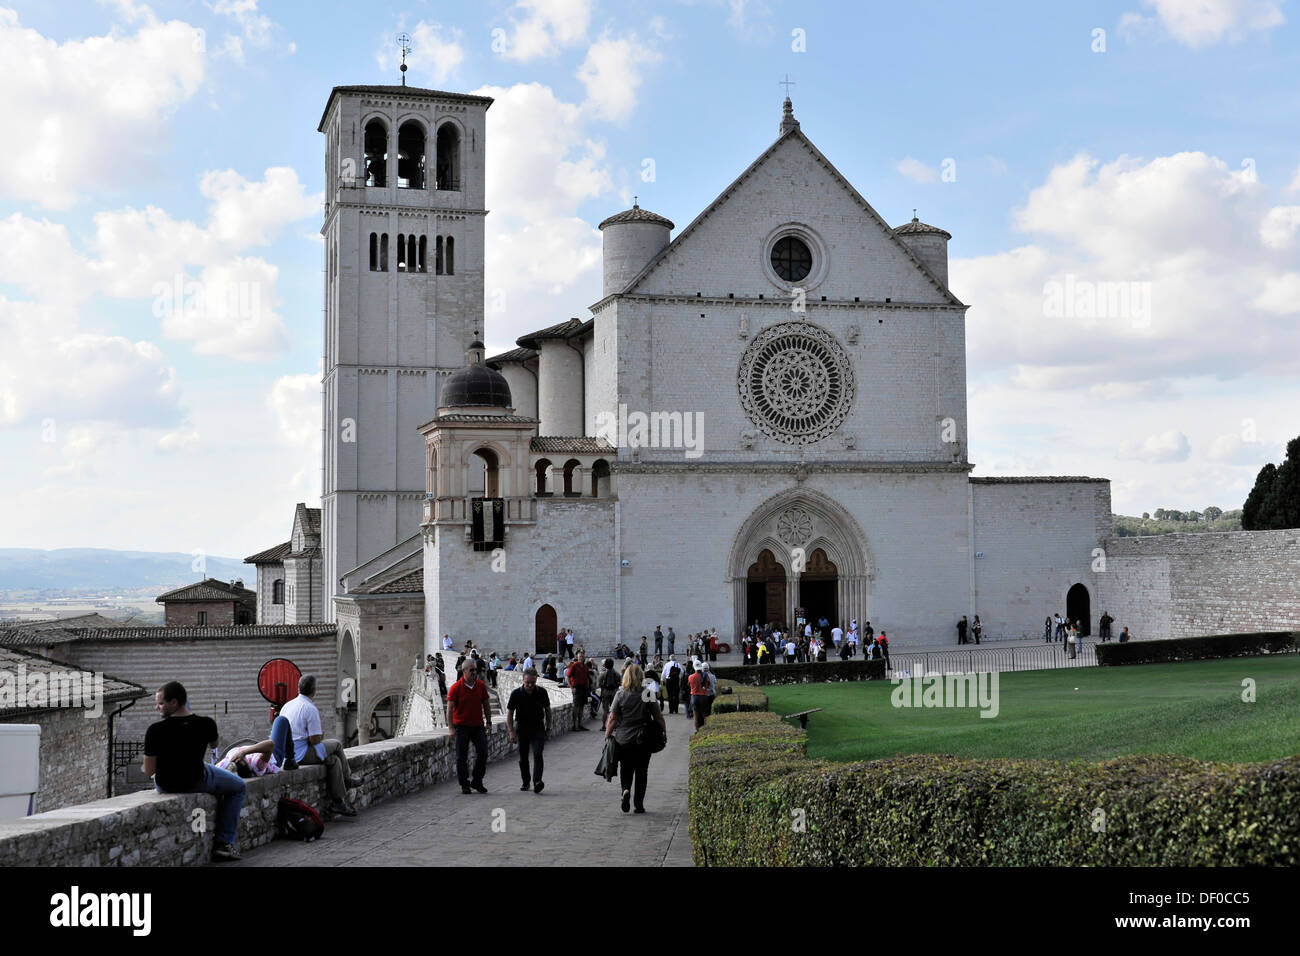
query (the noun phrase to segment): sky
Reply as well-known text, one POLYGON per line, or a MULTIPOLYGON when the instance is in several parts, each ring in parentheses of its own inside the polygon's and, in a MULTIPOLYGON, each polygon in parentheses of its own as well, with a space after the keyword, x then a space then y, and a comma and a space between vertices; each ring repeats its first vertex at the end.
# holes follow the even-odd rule
POLYGON ((287 538, 296 501, 320 502, 323 136, 315 132, 331 86, 399 82, 397 34, 410 34, 410 85, 489 95, 486 284, 489 352, 511 348, 517 336, 587 311, 600 295, 600 221, 633 200, 684 227, 776 138, 785 78, 803 131, 891 225, 918 217, 950 231, 950 286, 967 311, 969 454, 977 475, 1084 475, 1110 478, 1114 512, 1240 507, 1258 472, 1300 429, 1300 12, 1282 0, 1128 0, 1068 3, 869 2, 504 0, 481 3, 66 2, 0 4, 0 119, 8 153, 0 198, 0 547, 99 547, 246 556, 287 538))

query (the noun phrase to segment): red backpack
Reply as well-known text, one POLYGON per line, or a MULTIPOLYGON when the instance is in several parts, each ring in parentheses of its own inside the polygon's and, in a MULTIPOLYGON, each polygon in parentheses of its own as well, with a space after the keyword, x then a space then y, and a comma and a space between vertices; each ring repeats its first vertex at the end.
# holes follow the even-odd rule
POLYGON ((281 836, 306 842, 319 839, 324 829, 324 821, 318 812, 304 801, 288 797, 283 797, 278 801, 277 828, 281 836))

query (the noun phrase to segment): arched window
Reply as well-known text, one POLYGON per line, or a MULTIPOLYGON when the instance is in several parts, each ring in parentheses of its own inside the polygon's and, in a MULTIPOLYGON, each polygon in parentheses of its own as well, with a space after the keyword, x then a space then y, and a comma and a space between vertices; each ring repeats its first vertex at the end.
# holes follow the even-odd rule
POLYGON ((460 139, 458 129, 454 123, 447 122, 439 128, 436 135, 436 189, 441 190, 459 191, 460 187, 459 161, 460 157, 460 139))
POLYGON ((490 449, 483 448, 475 451, 471 459, 473 469, 473 459, 477 459, 482 469, 481 473, 472 469, 469 479, 471 491, 481 491, 484 498, 500 498, 499 467, 498 455, 490 449))
POLYGON ((396 271, 407 271, 407 262, 405 237, 398 233, 396 240, 396 271))
POLYGON ((380 120, 376 119, 368 123, 365 128, 364 140, 365 182, 367 186, 385 187, 386 181, 388 150, 388 130, 380 120))
POLYGON ((435 241, 435 274, 440 275, 444 275, 444 248, 443 237, 438 235, 435 241))
POLYGON ((564 497, 581 497, 581 463, 575 459, 571 459, 565 463, 563 472, 564 482, 564 497))
POLYGON ((546 459, 541 459, 535 465, 536 485, 535 494, 538 496, 548 496, 551 494, 549 486, 549 481, 551 466, 550 460, 546 459))
POLYGON ((413 272, 417 271, 417 241, 415 235, 408 235, 406 241, 406 245, 407 272, 413 272))
POLYGON ((369 267, 370 271, 378 271, 378 234, 373 232, 369 235, 369 267))
POLYGON ((422 273, 427 272, 426 259, 427 236, 421 235, 418 241, 418 271, 422 273))
POLYGON ((599 459, 593 463, 591 471, 591 496, 597 498, 608 497, 610 493, 609 483, 610 479, 610 466, 607 460, 599 459))
POLYGON ((455 275, 454 262, 454 237, 446 236, 445 257, 445 275, 455 275))
POLYGON ((408 121, 400 127, 398 135, 398 165, 397 184, 399 188, 408 188, 421 189, 425 188, 425 132, 418 122, 408 121))
POLYGON ((380 247, 380 271, 388 271, 388 253, 389 239, 386 233, 381 236, 380 247))
POLYGON ((272 589, 272 604, 276 605, 280 605, 284 604, 284 581, 281 579, 277 579, 273 582, 272 589))

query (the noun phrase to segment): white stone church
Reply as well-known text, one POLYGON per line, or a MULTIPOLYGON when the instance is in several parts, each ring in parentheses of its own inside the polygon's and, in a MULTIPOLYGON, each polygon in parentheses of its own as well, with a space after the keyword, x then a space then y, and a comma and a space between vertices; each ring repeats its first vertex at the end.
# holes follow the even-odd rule
POLYGON ((341 676, 358 676, 362 711, 404 692, 412 662, 447 634, 491 650, 551 649, 559 626, 598 650, 672 626, 679 635, 716 626, 726 640, 752 621, 857 620, 888 632, 893 647, 953 641, 958 617, 980 615, 989 633, 1035 633, 1048 612, 1067 609, 1093 626, 1100 615, 1093 555, 1111 526, 1109 481, 1095 478, 971 478, 967 436, 965 306, 947 285, 947 232, 915 219, 892 228, 803 133, 787 98, 774 142, 755 132, 756 159, 685 228, 636 205, 603 221, 603 296, 588 312, 517 339, 518 348, 489 358, 484 353, 484 179, 488 98, 400 86, 334 87, 318 128, 326 137, 324 409, 324 486, 320 519, 324 618, 339 623, 341 676))

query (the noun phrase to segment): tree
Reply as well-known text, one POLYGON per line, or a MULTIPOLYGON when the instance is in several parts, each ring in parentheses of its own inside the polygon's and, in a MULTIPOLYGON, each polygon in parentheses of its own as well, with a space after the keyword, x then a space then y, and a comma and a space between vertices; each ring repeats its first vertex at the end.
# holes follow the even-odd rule
POLYGON ((1204 509, 1204 517, 1207 522, 1215 520, 1223 516, 1223 510, 1215 506, 1209 506, 1204 509))
POLYGON ((1166 512, 1164 508, 1159 508, 1155 510, 1154 515, 1155 519, 1158 521, 1164 520, 1166 517, 1166 512))
POLYGON ((1300 528, 1300 436, 1288 442, 1285 459, 1277 468, 1271 463, 1265 465, 1258 474, 1255 485, 1242 508, 1242 527, 1246 530, 1270 530, 1300 528))
POLYGON ((1151 516, 1149 512, 1143 512, 1142 517, 1143 521, 1149 520, 1151 516))

